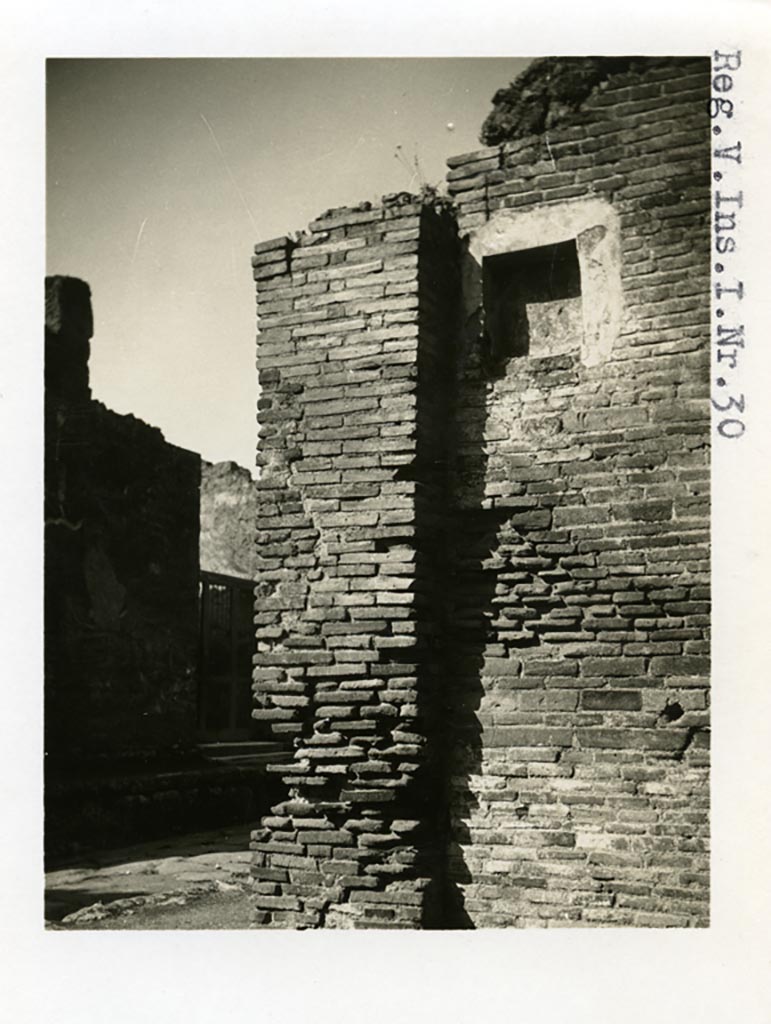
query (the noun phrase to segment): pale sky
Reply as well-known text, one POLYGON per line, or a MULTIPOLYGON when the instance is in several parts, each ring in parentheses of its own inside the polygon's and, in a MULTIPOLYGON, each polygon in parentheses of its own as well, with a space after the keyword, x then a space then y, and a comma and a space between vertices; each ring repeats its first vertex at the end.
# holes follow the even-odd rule
POLYGON ((91 285, 95 323, 90 366, 93 396, 120 413, 131 413, 162 429, 168 441, 195 450, 211 461, 232 459, 253 470, 256 439, 255 297, 249 257, 255 242, 301 229, 327 208, 378 199, 385 192, 419 189, 420 182, 409 166, 417 159, 423 178, 433 185, 443 181, 447 156, 479 148, 478 133, 494 94, 524 68, 530 59, 164 59, 52 60, 47 64, 47 273, 81 277, 91 285))

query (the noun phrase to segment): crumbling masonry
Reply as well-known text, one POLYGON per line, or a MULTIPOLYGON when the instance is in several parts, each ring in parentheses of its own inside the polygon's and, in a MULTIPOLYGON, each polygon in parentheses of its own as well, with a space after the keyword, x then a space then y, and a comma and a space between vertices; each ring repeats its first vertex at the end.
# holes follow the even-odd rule
POLYGON ((670 59, 601 75, 569 117, 534 134, 449 160, 449 200, 401 195, 322 215, 303 236, 259 243, 253 259, 258 298, 260 403, 257 637, 254 714, 295 750, 292 762, 274 765, 289 791, 253 835, 255 923, 279 927, 704 926, 708 915, 708 482, 709 218, 708 61, 670 59))
MULTIPOLYGON (((277 779, 267 784, 258 764, 229 758, 228 742, 243 718, 249 728, 251 651, 250 582, 255 578, 253 528, 258 496, 250 473, 231 462, 208 464, 197 454, 167 442, 160 430, 132 416, 117 413, 91 397, 89 359, 94 322, 89 285, 74 277, 50 276, 45 289, 45 848, 48 861, 88 849, 249 820, 276 801, 277 779)), ((261 740, 257 723, 248 739, 261 740)))

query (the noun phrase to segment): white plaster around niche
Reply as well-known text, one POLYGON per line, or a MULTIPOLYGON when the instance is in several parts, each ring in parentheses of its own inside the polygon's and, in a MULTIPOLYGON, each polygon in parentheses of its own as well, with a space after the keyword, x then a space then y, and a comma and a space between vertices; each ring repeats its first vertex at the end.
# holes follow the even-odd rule
POLYGON ((548 245, 575 239, 581 277, 583 336, 580 359, 586 366, 597 366, 608 359, 621 327, 623 305, 620 228, 618 214, 609 202, 596 196, 586 199, 547 204, 525 211, 506 209, 495 212, 486 224, 469 236, 468 252, 480 268, 485 257, 548 245))

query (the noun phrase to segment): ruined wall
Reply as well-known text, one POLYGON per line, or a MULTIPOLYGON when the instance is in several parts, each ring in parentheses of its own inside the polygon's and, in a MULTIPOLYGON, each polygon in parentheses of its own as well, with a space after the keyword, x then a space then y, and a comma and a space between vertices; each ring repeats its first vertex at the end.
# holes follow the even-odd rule
POLYGON ((88 285, 71 278, 48 278, 46 284, 45 645, 46 749, 50 762, 100 755, 112 757, 188 745, 195 739, 198 580, 199 456, 167 443, 159 431, 130 416, 117 415, 89 397, 87 360, 92 321, 88 285))
POLYGON ((258 496, 254 479, 248 470, 231 461, 212 464, 204 461, 201 467, 200 518, 200 569, 205 571, 253 580, 256 576, 255 524, 258 513, 258 496))
POLYGON ((437 556, 431 536, 436 491, 443 478, 430 463, 443 443, 441 420, 418 411, 419 393, 427 389, 442 337, 454 278, 442 271, 453 246, 441 246, 435 274, 418 273, 426 252, 435 252, 438 238, 453 239, 455 226, 444 210, 398 195, 378 206, 332 211, 315 222, 297 244, 285 238, 259 245, 254 259, 259 321, 261 510, 258 522, 259 573, 255 683, 259 719, 270 722, 276 735, 295 740, 294 763, 276 767, 289 788, 289 800, 275 808, 254 837, 257 922, 287 926, 421 926, 436 920, 436 873, 442 860, 437 834, 437 761, 426 723, 425 697, 435 671, 437 556))
POLYGON ((256 716, 295 747, 294 764, 274 766, 289 792, 253 835, 256 922, 274 926, 416 926, 703 925, 707 921, 708 511, 709 147, 707 62, 659 62, 604 78, 560 128, 450 160, 449 186, 457 208, 407 198, 329 212, 301 238, 260 243, 254 256, 259 322, 261 508, 258 523, 256 716))
POLYGON ((453 159, 448 177, 464 242, 464 325, 457 355, 453 489, 457 520, 451 619, 453 623, 450 692, 451 925, 701 925, 707 922, 708 831, 707 734, 708 719, 709 243, 708 61, 611 76, 581 107, 580 124, 453 159), (485 277, 504 252, 572 244, 580 267, 581 297, 543 260, 544 276, 554 271, 552 294, 526 294, 521 261, 512 265, 525 342, 519 353, 491 319, 483 299, 485 277), (567 314, 577 301, 583 308, 578 324, 567 314))

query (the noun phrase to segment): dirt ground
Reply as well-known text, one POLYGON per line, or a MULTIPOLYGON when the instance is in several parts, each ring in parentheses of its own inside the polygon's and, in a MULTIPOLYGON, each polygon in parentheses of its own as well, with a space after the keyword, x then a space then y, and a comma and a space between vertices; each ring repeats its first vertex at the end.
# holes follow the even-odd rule
POLYGON ((249 836, 251 824, 151 842, 121 849, 94 853, 45 873, 45 915, 47 928, 60 930, 107 929, 247 929, 250 923, 249 900, 249 836))

